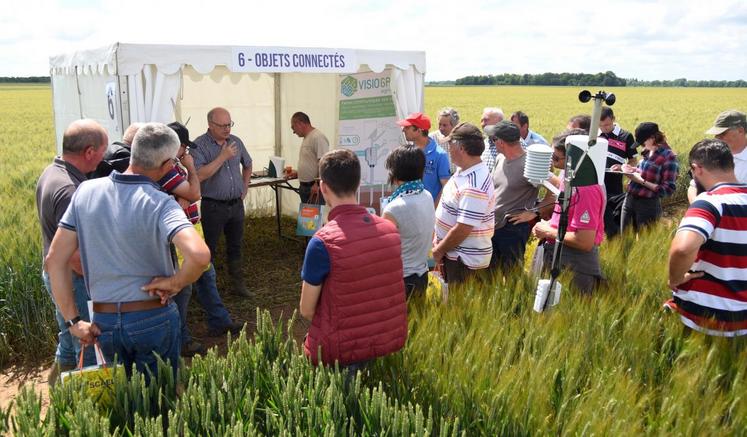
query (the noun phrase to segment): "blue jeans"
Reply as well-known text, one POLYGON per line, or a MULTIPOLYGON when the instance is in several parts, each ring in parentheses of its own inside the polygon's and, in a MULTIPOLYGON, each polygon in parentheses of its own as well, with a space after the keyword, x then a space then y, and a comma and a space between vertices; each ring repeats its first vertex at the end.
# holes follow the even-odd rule
POLYGON ((515 225, 509 222, 499 229, 495 229, 494 234, 491 240, 493 249, 493 252, 490 263, 491 267, 500 266, 503 268, 510 268, 517 264, 522 265, 526 245, 530 232, 529 223, 520 223, 515 225))
POLYGON ((187 323, 187 313, 192 291, 192 285, 190 284, 181 290, 178 294, 173 297, 173 301, 176 303, 180 318, 180 329, 182 345, 186 345, 192 341, 191 335, 187 323))
MULTIPOLYGON (((58 340, 55 356, 55 361, 62 366, 78 365, 81 347, 78 337, 71 335, 59 308, 52 295, 48 273, 42 270, 42 277, 44 285, 52 300, 55 306, 55 314, 59 329, 58 340)), ((74 300, 80 317, 85 321, 90 321, 87 302, 89 298, 83 277, 73 273, 72 281, 74 293, 74 300)), ((91 348, 86 348, 84 355, 84 366, 96 365, 95 351, 91 348)))
POLYGON ((179 312, 175 303, 170 302, 167 306, 150 310, 121 313, 94 313, 94 322, 101 329, 101 334, 98 338, 104 356, 108 362, 113 362, 115 355, 119 363, 125 366, 127 377, 131 376, 131 367, 134 362, 138 371, 146 374, 146 381, 151 380, 146 368, 152 376, 157 374, 157 363, 156 354, 160 356, 162 360, 170 362, 175 378, 179 362, 181 346, 180 329, 181 331, 179 312))
POLYGON ((216 282, 216 273, 213 265, 211 264, 209 269, 202 274, 195 283, 196 290, 195 297, 206 312, 208 317, 207 323, 210 328, 218 330, 226 327, 232 324, 232 320, 219 295, 216 282))

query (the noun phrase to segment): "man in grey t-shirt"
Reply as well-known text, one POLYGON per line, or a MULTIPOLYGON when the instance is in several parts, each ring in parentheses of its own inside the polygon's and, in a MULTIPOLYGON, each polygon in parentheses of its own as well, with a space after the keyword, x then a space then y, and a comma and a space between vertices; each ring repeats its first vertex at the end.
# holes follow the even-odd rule
POLYGON ((252 170, 252 160, 241 139, 231 134, 231 129, 234 125, 230 114, 226 109, 217 107, 207 113, 208 131, 194 140, 195 148, 191 151, 201 184, 202 201, 201 206, 202 222, 205 240, 215 263, 216 248, 222 233, 225 237, 228 267, 234 293, 246 297, 254 296, 245 287, 242 268, 242 247, 245 211, 243 202, 250 182, 252 170))
POLYGON ((496 196, 495 222, 496 226, 492 240, 493 252, 491 260, 491 269, 500 266, 505 269, 521 264, 531 228, 521 212, 533 207, 537 199, 538 189, 523 177, 526 153, 521 144, 521 139, 519 127, 509 121, 502 121, 494 125, 485 126, 484 132, 496 146, 500 154, 492 173, 496 196))
POLYGON ((299 153, 298 167, 299 195, 302 203, 307 203, 313 193, 317 198, 317 203, 323 203, 323 199, 319 191, 319 186, 318 182, 319 174, 319 161, 324 154, 329 150, 329 142, 325 135, 318 129, 311 125, 308 115, 302 112, 296 112, 291 119, 291 127, 294 133, 303 139, 299 153))
POLYGON ((130 167, 122 174, 115 172, 108 177, 85 182, 80 185, 60 223, 49 250, 45 265, 49 275, 53 293, 71 333, 80 339, 81 343, 90 345, 97 339, 108 362, 117 356, 129 374, 132 364, 140 371, 148 369, 154 374, 158 370, 154 352, 164 360, 169 360, 176 373, 181 342, 178 310, 170 298, 197 279, 209 262, 209 249, 194 229, 179 205, 154 182, 164 176, 173 166, 179 143, 176 133, 161 123, 149 123, 140 128, 134 139, 130 167), (79 247, 85 280, 94 308, 93 323, 81 321, 72 297, 68 260, 79 247), (170 242, 183 254, 184 261, 179 271, 175 270, 169 247, 170 242))
MULTIPOLYGON (((55 158, 52 164, 47 167, 39 178, 36 189, 36 201, 43 242, 43 258, 46 256, 60 220, 67 209, 73 194, 81 183, 86 180, 86 174, 97 168, 107 149, 108 137, 106 131, 94 120, 77 120, 70 124, 63 135, 62 155, 55 158)), ((61 371, 72 370, 77 365, 81 347, 80 342, 70 334, 59 308, 55 303, 57 320, 59 331, 55 360, 61 371)), ((79 255, 76 251, 70 261, 75 304, 82 319, 90 321, 87 307, 88 293, 85 287, 79 255)), ((83 365, 92 365, 96 363, 93 351, 86 350, 83 365)), ((51 297, 51 289, 47 272, 43 270, 42 276, 45 287, 51 297)), ((57 374, 55 369, 50 375, 49 384, 54 384, 57 374)))

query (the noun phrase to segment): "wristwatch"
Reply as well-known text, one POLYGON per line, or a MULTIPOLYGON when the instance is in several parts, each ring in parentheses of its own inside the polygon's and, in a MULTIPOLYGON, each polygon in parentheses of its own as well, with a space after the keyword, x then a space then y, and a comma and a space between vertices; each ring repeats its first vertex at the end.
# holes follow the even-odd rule
POLYGON ((68 320, 64 323, 70 328, 73 327, 75 324, 82 320, 80 316, 77 316, 70 320, 68 320))

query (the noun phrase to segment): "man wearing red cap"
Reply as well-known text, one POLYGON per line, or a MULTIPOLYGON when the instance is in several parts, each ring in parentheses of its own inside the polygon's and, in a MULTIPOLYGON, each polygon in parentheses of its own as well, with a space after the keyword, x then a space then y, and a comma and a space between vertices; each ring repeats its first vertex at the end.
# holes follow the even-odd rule
POLYGON ((429 117, 420 112, 409 114, 406 119, 397 121, 398 125, 402 127, 402 131, 407 141, 412 143, 424 152, 426 160, 423 181, 426 190, 431 194, 435 204, 437 204, 443 187, 450 178, 449 160, 447 154, 428 134, 431 124, 429 117))

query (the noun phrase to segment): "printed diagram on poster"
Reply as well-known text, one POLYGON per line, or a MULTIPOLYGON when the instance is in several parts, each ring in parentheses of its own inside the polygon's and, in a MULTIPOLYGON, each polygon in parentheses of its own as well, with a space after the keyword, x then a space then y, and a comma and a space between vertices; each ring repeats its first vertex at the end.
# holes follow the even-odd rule
POLYGON ((401 144, 402 136, 400 127, 396 124, 397 118, 391 90, 391 71, 387 69, 380 73, 360 73, 340 76, 339 133, 337 147, 350 149, 358 156, 362 167, 362 186, 382 185, 387 183, 386 159, 389 153, 401 144))

